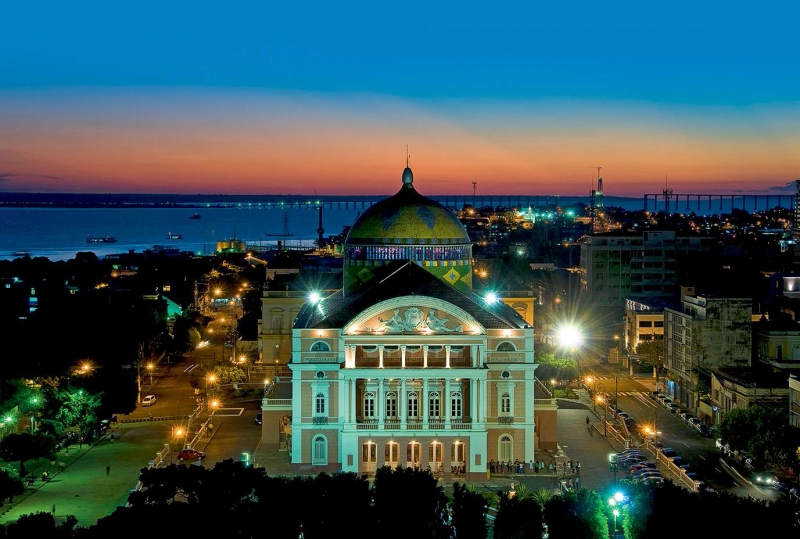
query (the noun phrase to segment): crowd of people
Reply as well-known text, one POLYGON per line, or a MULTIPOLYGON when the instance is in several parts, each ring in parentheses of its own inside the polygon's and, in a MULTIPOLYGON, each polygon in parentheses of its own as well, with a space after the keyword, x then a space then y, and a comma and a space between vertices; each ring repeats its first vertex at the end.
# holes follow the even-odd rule
POLYGON ((580 475, 580 461, 567 460, 562 463, 551 459, 547 464, 544 460, 535 461, 531 459, 526 466, 524 461, 517 460, 511 461, 495 461, 493 458, 488 464, 489 472, 493 474, 540 474, 544 473, 553 474, 561 474, 565 475, 570 474, 580 475))

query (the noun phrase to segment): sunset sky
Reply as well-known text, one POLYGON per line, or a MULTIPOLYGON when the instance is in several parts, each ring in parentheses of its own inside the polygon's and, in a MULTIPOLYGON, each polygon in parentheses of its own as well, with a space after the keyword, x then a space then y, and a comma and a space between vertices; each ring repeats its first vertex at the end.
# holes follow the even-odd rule
POLYGON ((417 189, 426 194, 471 194, 473 180, 482 194, 589 194, 600 165, 606 195, 633 196, 662 191, 666 177, 674 193, 792 192, 800 173, 800 3, 795 0, 757 2, 679 0, 655 5, 645 2, 283 2, 133 2, 17 2, 4 7, 0 45, 0 192, 321 194, 390 194, 398 188, 408 146, 417 189))

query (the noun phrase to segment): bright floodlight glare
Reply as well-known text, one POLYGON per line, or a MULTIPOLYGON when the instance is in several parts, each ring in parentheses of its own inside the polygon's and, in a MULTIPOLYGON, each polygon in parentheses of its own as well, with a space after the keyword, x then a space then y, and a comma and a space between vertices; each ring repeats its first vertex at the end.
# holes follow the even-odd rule
POLYGON ((580 331, 575 326, 562 326, 557 331, 557 335, 558 343, 562 346, 570 348, 575 348, 580 346, 583 341, 583 337, 580 331))
POLYGON ((317 292, 316 291, 312 291, 308 296, 309 301, 313 304, 314 304, 318 303, 321 299, 321 295, 317 292))
POLYGON ((616 492, 614 495, 614 499, 619 502, 623 501, 624 499, 624 494, 621 492, 616 492))
POLYGON ((494 293, 490 292, 485 296, 485 300, 487 304, 493 304, 498 301, 498 296, 494 293))

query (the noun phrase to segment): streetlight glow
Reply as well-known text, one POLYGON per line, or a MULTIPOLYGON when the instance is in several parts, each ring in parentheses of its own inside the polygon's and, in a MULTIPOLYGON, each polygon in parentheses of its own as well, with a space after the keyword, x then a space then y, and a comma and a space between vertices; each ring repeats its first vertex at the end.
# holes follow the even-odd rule
POLYGON ((486 303, 490 305, 494 304, 498 301, 498 297, 495 293, 491 292, 487 294, 486 293, 485 299, 486 303))
POLYGON ((313 291, 309 293, 308 298, 309 302, 313 304, 318 304, 321 300, 321 296, 318 291, 313 291))
POLYGON ((560 326, 556 331, 556 337, 558 344, 566 348, 574 349, 581 346, 583 342, 583 336, 581 332, 577 327, 569 325, 560 326))

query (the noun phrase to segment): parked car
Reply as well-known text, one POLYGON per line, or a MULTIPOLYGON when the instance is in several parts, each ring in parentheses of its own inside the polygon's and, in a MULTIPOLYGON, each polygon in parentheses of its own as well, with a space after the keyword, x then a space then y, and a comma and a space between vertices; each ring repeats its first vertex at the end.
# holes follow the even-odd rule
POLYGON ((659 391, 653 391, 649 393, 650 398, 654 400, 657 400, 658 398, 662 393, 659 391))
POLYGON ((178 461, 193 460, 199 460, 204 459, 206 455, 204 452, 189 448, 185 448, 178 451, 178 461))
POLYGON ((712 435, 712 432, 710 427, 704 424, 700 424, 696 429, 700 435, 708 437, 712 435))
POLYGON ((636 473, 632 475, 633 480, 641 480, 647 478, 654 477, 658 477, 660 478, 664 476, 657 470, 647 470, 641 471, 636 473))
POLYGON ((677 405, 672 402, 668 402, 664 404, 665 409, 666 409, 671 413, 676 413, 679 409, 678 405, 677 405))
POLYGON ((695 428, 699 425, 703 424, 702 420, 696 417, 692 417, 687 420, 687 423, 691 426, 695 428))
POLYGON ((257 425, 261 425, 262 423, 262 413, 259 413, 255 416, 254 421, 257 425))
POLYGON ((646 477, 639 480, 641 483, 653 485, 657 485, 659 486, 664 484, 664 478, 659 476, 648 476, 650 477, 646 477))
POLYGON ((142 398, 142 406, 147 407, 154 405, 157 400, 156 396, 152 394, 149 394, 142 398))
POLYGON ((690 419, 694 418, 693 414, 692 414, 687 411, 682 411, 679 415, 680 418, 684 421, 688 423, 690 419))
POLYGON ((663 455, 668 458, 673 458, 677 456, 678 456, 678 454, 673 448, 669 447, 663 447, 659 449, 663 455))
POLYGON ((657 466, 655 462, 648 461, 644 461, 633 465, 629 469, 629 473, 632 474, 640 470, 645 469, 649 469, 656 470, 657 466))

